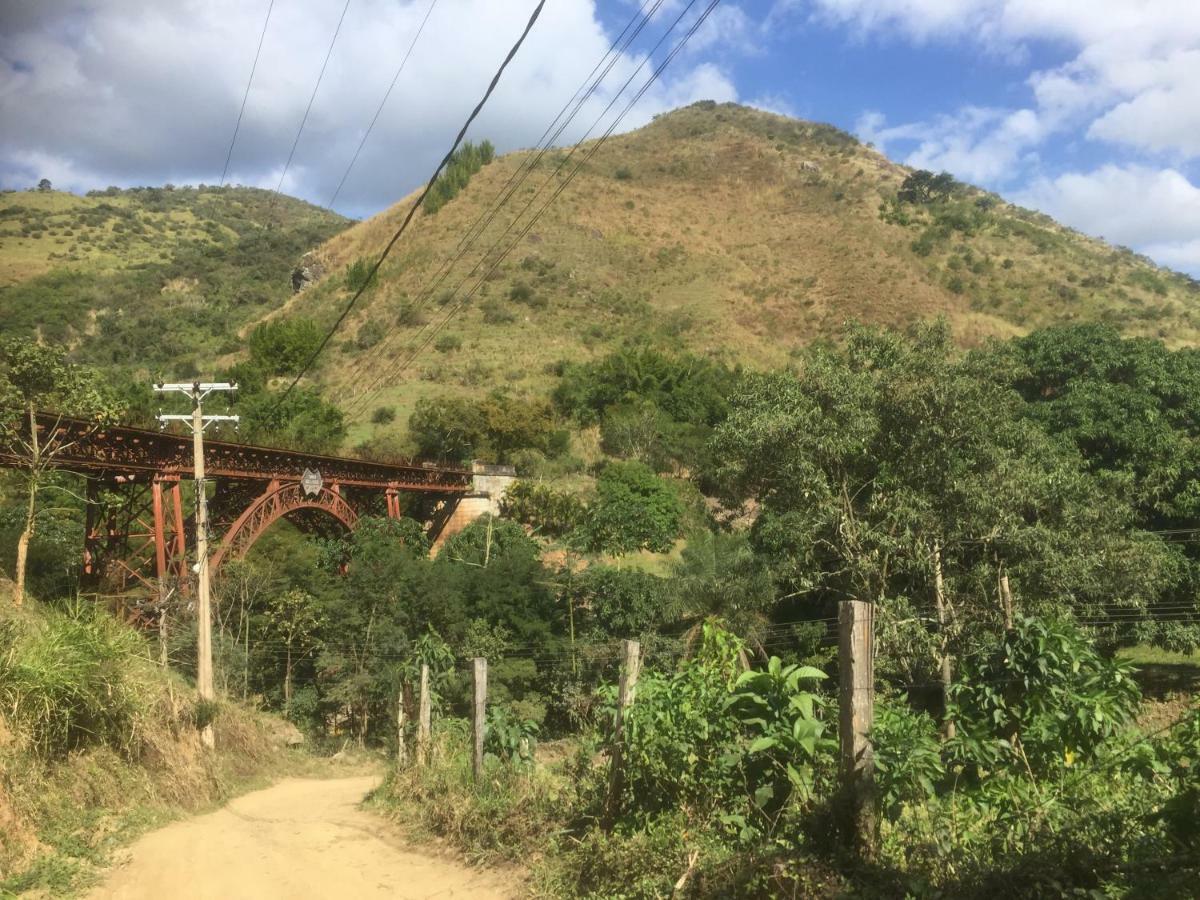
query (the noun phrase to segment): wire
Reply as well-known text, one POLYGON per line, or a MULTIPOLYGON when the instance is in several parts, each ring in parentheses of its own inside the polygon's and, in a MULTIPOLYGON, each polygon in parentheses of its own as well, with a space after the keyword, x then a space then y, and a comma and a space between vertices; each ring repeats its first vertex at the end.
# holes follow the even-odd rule
POLYGON ((290 167, 323 78, 351 1, 346 0, 330 43, 316 82, 307 105, 294 141, 280 176, 275 192, 277 197, 281 191, 284 180, 290 167))
MULTIPOLYGON (((673 32, 698 0, 691 0, 630 75, 605 108, 546 181, 542 183, 501 234, 483 254, 472 268, 450 292, 452 299, 487 261, 520 219, 530 208, 545 186, 555 179, 598 124, 610 111, 652 56, 673 32)), ((412 351, 407 359, 389 369, 382 370, 360 398, 361 408, 365 408, 376 394, 379 386, 388 378, 396 378, 403 372, 419 352, 425 348, 436 335, 476 292, 482 283, 499 265, 512 247, 508 247, 488 272, 462 300, 450 312, 442 323, 435 327, 429 338, 412 351)), ((601 144, 625 115, 627 109, 612 124, 606 134, 600 140, 601 144)), ((545 206, 530 222, 522 237, 545 210, 545 206)), ((425 331, 427 326, 423 325, 414 337, 415 342, 425 331)), ((552 198, 558 197, 559 190, 552 198)))
MULTIPOLYGON (((452 318, 463 308, 514 248, 524 238, 550 206, 603 145, 628 113, 644 95, 704 22, 721 0, 712 0, 683 37, 675 46, 598 140, 594 143, 585 156, 559 185, 547 201, 533 216, 512 242, 502 251, 488 270, 479 278, 471 289, 447 314, 423 342, 418 345, 399 365, 383 372, 375 379, 368 393, 385 378, 399 376, 424 349, 428 346, 452 318)), ((541 189, 538 190, 493 246, 493 250, 536 199, 541 189)), ((455 293, 490 255, 490 249, 473 270, 460 283, 455 293)), ((698 0, 691 0, 675 23, 680 21, 698 0)))
POLYGON ((458 134, 450 149, 440 162, 419 196, 415 200, 404 219, 363 281, 323 339, 276 402, 272 410, 273 414, 296 386, 327 345, 368 287, 372 284, 377 273, 395 245, 403 234, 438 177, 464 138, 468 129, 493 93, 503 73, 520 48, 540 15, 547 0, 539 0, 523 31, 506 56, 490 82, 485 93, 473 110, 458 134))
POLYGON ((220 180, 220 186, 224 185, 230 164, 232 155, 251 88, 273 8, 274 0, 270 0, 252 65, 226 157, 220 180))
MULTIPOLYGON (((546 153, 609 74, 616 62, 638 36, 664 1, 656 0, 649 12, 645 11, 651 0, 645 0, 575 92, 547 127, 534 147, 537 152, 530 155, 514 170, 461 238, 454 253, 446 259, 413 304, 414 312, 419 313, 449 276, 453 268, 470 250, 497 214, 534 171, 546 153), (632 35, 626 36, 640 17, 640 22, 632 35), (574 108, 567 117, 562 117, 573 104, 574 108), (603 65, 605 71, 595 77, 603 65), (561 118, 561 123, 556 131, 554 127, 561 118)), ((354 367, 359 371, 369 367, 384 353, 385 342, 380 341, 373 349, 355 362, 354 367)), ((375 394, 364 392, 348 407, 352 416, 364 410, 375 394)), ((398 327, 393 324, 385 330, 385 338, 398 327)), ((618 97, 628 85, 628 81, 618 92, 618 97)), ((585 140, 591 129, 579 141, 585 140)), ((414 337, 420 337, 423 327, 414 337)))
POLYGON ((332 209, 366 142, 376 124, 410 57, 433 11, 437 4, 438 0, 432 0, 396 72, 375 113, 361 139, 327 206, 332 209))
MULTIPOLYGON (((604 133, 537 212, 516 237, 502 252, 490 268, 480 278, 459 304, 452 308, 446 316, 398 369, 396 375, 401 374, 422 350, 427 347, 457 312, 461 310, 508 255, 528 233, 544 213, 608 139, 622 120, 656 80, 703 23, 720 0, 712 0, 708 7, 674 48, 604 133)), ((679 18, 682 18, 697 0, 691 0, 679 18)), ((526 210, 537 197, 536 193, 526 205, 526 210)), ((511 223, 499 240, 512 228, 511 223)))

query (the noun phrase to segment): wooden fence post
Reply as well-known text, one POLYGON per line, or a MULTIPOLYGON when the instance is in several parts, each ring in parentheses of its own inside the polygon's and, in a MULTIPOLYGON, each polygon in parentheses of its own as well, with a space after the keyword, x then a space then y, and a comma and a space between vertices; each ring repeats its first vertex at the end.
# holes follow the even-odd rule
POLYGON ((483 772, 484 743, 486 722, 487 673, 487 658, 473 658, 474 687, 473 724, 473 776, 477 783, 483 778, 483 772))
POLYGON ((422 662, 420 670, 419 712, 417 742, 417 759, 420 765, 428 765, 431 737, 431 708, 430 683, 430 672, 428 664, 422 662))
POLYGON ((612 745, 610 756, 610 774, 609 793, 605 821, 606 828, 610 826, 618 813, 624 778, 622 754, 621 750, 624 724, 625 711, 633 702, 635 689, 640 669, 640 643, 634 640, 623 640, 622 645, 622 663, 619 677, 618 694, 618 703, 615 715, 612 745))
POLYGON ((404 768, 407 764, 407 749, 405 739, 405 733, 406 717, 403 686, 402 685, 398 694, 397 709, 397 768, 404 768))
POLYGON ((841 767, 848 822, 847 835, 865 857, 872 858, 877 844, 873 753, 868 732, 872 729, 874 708, 873 635, 874 604, 865 601, 849 600, 840 602, 839 617, 839 727, 841 767))

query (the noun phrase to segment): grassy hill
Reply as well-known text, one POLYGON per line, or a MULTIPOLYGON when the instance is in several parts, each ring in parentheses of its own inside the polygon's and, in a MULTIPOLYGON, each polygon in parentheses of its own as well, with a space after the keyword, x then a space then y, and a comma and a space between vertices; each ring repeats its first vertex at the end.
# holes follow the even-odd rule
POLYGON ((0 333, 33 335, 70 344, 78 357, 98 364, 156 368, 184 377, 209 367, 216 356, 241 350, 240 327, 284 303, 291 296, 290 273, 301 255, 350 224, 345 218, 296 199, 253 188, 111 188, 83 197, 51 190, 0 193, 0 333))
MULTIPOLYGON (((542 394, 553 383, 552 365, 563 359, 589 359, 630 338, 644 338, 755 367, 779 366, 798 345, 839 334, 847 318, 896 325, 943 314, 965 346, 1056 322, 1091 319, 1115 323, 1128 333, 1160 337, 1175 346, 1200 340, 1200 283, 963 184, 942 204, 898 204, 893 198, 910 171, 837 129, 729 104, 700 103, 661 116, 643 129, 611 138, 466 307, 445 326, 440 352, 431 344, 400 377, 387 376, 385 390, 350 409, 361 422, 378 406, 395 406, 399 423, 418 396, 507 387, 519 393, 542 394)), ((331 394, 346 404, 398 359, 454 306, 449 293, 510 221, 503 213, 445 284, 422 304, 417 302, 443 261, 528 153, 518 151, 486 165, 434 215, 419 215, 347 326, 321 375, 331 394)), ((407 197, 386 212, 337 234, 318 251, 329 275, 301 297, 288 310, 328 323, 355 284, 348 268, 377 254, 412 200, 407 197)), ((519 209, 565 154, 562 150, 546 158, 509 206, 519 209)))

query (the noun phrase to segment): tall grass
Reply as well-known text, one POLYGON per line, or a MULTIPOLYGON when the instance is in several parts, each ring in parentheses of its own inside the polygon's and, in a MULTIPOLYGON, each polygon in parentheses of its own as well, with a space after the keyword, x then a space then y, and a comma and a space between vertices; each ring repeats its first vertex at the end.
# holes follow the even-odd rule
POLYGON ((146 656, 146 647, 138 635, 103 612, 82 605, 64 612, 53 612, 41 623, 0 622, 0 711, 36 754, 44 758, 57 757, 88 745, 104 744, 127 756, 134 754, 149 687, 137 658, 146 656))

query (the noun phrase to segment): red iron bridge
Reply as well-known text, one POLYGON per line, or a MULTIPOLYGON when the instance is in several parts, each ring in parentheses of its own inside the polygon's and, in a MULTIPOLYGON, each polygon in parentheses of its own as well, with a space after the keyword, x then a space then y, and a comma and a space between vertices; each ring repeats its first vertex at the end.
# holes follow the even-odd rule
MULTIPOLYGON (((205 439, 204 448, 206 482, 216 485, 209 492, 211 568, 215 574, 224 562, 243 556, 274 523, 284 517, 308 533, 350 532, 364 515, 409 516, 425 523, 436 546, 485 511, 496 511, 500 494, 514 473, 505 467, 479 466, 467 469, 410 461, 386 463, 205 439)), ((193 495, 182 490, 181 482, 193 479, 192 438, 126 426, 99 426, 94 422, 42 413, 35 416, 40 445, 60 448, 49 464, 54 468, 78 474, 86 478, 85 581, 120 593, 142 585, 161 595, 169 584, 186 594, 189 585, 188 536, 194 534, 193 495)), ((28 464, 10 448, 0 447, 0 467, 18 468, 28 464)))

